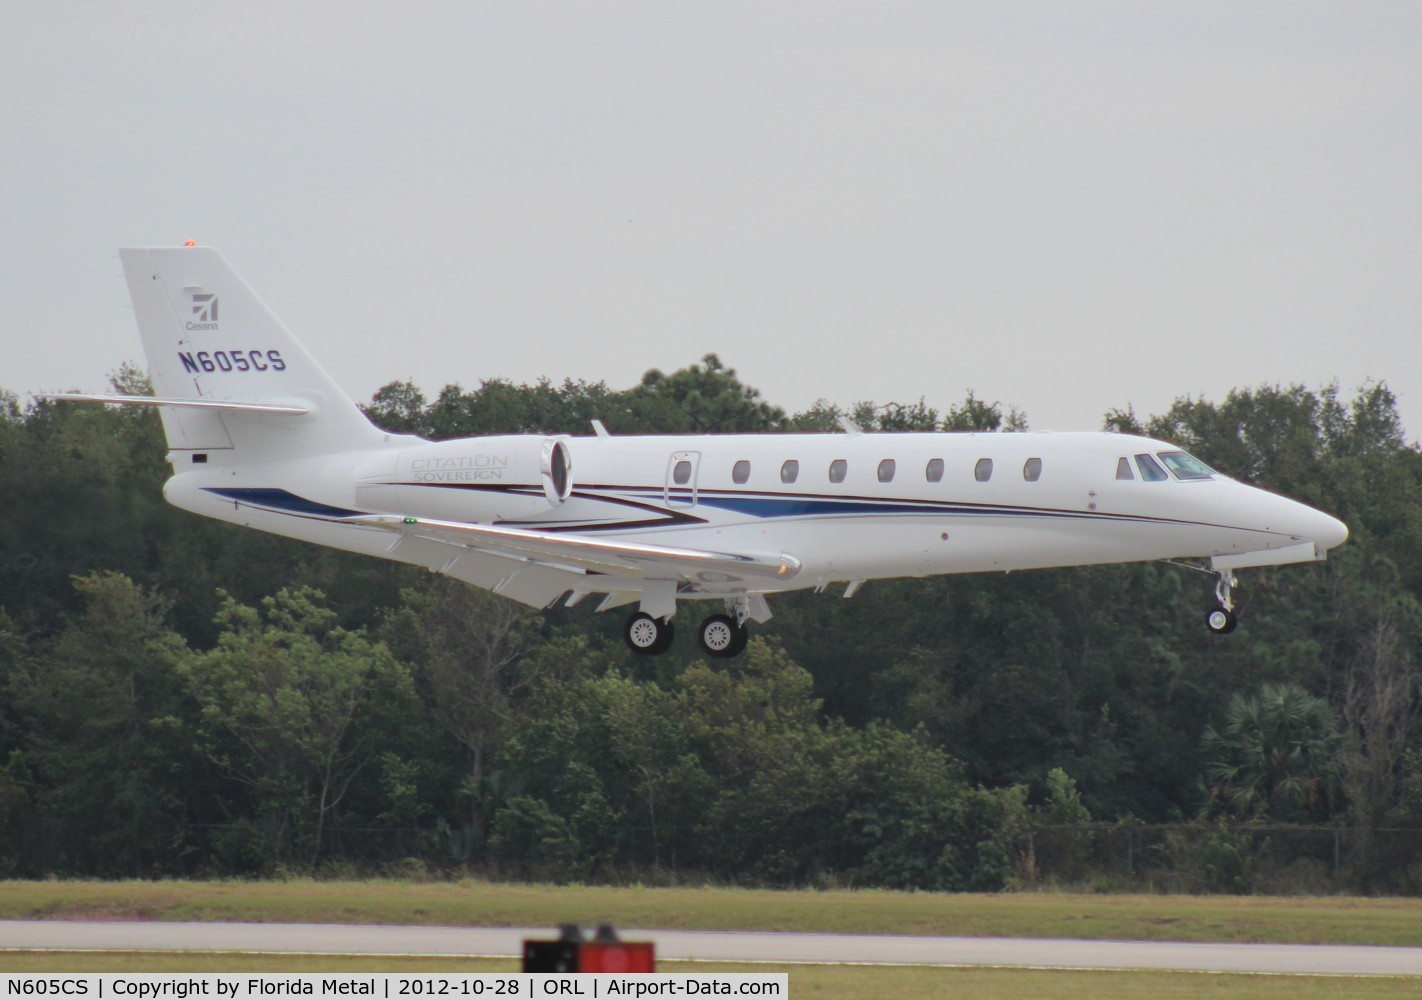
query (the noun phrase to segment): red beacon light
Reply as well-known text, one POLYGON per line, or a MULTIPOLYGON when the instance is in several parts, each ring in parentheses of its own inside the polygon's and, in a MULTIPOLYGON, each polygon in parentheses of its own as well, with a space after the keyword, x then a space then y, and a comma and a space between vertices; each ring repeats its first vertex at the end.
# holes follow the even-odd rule
POLYGON ((183 247, 195 247, 196 243, 194 240, 190 239, 184 242, 183 247))

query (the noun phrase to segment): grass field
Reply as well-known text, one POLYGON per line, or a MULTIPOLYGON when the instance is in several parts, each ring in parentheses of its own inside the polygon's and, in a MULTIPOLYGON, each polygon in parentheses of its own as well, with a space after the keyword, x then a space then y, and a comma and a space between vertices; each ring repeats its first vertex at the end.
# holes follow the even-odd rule
MULTIPOLYGON (((1024 998, 1052 998, 1056 1000, 1105 1000, 1201 998, 1212 1000, 1379 1000, 1417 997, 1420 989, 1416 979, 1217 975, 1184 973, 1070 972, 993 969, 884 968, 750 965, 664 962, 657 967, 664 972, 788 972, 791 997, 824 1000, 857 1000, 861 998, 891 998, 895 1000, 936 1000, 943 997, 970 997, 976 1000, 1020 1000, 1024 998)), ((515 961, 369 957, 337 958, 278 956, 22 953, 0 953, 0 972, 286 972, 517 972, 515 961)))
MULTIPOLYGON (((0 919, 117 919, 513 926, 552 927, 560 923, 611 921, 625 927, 1210 941, 1422 945, 1422 901, 1393 899, 1124 896, 1044 893, 1035 894, 957 895, 873 891, 789 892, 720 889, 606 888, 486 883, 349 882, 295 880, 274 882, 0 882, 0 919)), ((661 962, 661 972, 786 971, 793 996, 835 1000, 881 997, 909 1000, 955 996, 997 1000, 1040 997, 1067 1000, 1214 998, 1221 1000, 1296 1000, 1415 997, 1422 993, 1418 979, 877 967, 777 966, 661 962)), ((517 960, 168 954, 34 953, 0 951, 0 972, 130 972, 515 971, 517 960)))
POLYGON ((297 880, 264 882, 0 882, 0 919, 115 919, 552 927, 565 922, 612 922, 620 926, 650 928, 1241 942, 1422 945, 1422 899, 1211 897, 1037 893, 977 895, 864 891, 796 892, 707 888, 615 888, 463 882, 453 883, 386 881, 335 882, 297 880))

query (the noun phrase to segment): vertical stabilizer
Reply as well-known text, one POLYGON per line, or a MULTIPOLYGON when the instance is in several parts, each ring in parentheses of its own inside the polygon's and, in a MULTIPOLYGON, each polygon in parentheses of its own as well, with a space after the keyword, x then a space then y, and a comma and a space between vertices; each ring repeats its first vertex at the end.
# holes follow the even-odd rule
POLYGON ((217 251, 207 247, 123 248, 120 254, 156 395, 181 399, 297 405, 310 411, 300 416, 164 407, 161 412, 170 448, 175 451, 215 451, 232 448, 242 462, 304 457, 377 446, 384 438, 217 251))

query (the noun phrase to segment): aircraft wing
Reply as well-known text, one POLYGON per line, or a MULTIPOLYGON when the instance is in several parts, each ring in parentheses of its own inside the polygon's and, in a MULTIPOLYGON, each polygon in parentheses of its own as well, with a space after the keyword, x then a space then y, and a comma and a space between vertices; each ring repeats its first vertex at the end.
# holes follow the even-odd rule
POLYGON ((343 523, 368 525, 407 537, 415 537, 499 555, 510 556, 553 568, 622 576, 639 575, 651 578, 695 578, 704 573, 722 574, 726 577, 789 580, 801 569, 801 561, 788 553, 766 554, 736 553, 580 536, 570 534, 393 515, 363 515, 342 519, 343 523))

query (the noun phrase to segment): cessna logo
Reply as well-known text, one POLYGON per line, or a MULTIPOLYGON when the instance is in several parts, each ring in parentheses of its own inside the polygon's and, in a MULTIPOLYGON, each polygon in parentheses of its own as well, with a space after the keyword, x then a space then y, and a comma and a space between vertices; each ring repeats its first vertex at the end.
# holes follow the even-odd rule
POLYGON ((219 299, 215 293, 192 293, 192 312, 194 319, 186 323, 186 330, 204 330, 217 329, 219 299))

